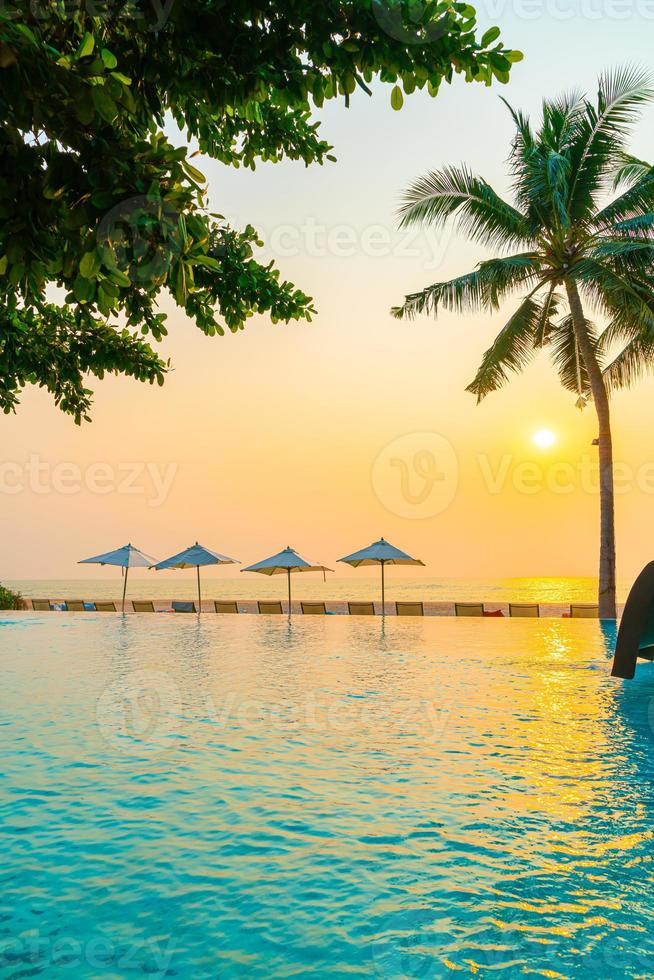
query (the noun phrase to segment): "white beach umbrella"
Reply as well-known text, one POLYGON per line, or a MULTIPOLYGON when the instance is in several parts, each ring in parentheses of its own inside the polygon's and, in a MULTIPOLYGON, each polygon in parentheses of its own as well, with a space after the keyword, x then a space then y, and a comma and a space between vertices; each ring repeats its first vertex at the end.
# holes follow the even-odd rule
POLYGON ((152 566, 155 570, 196 568, 197 576, 198 602, 198 613, 201 613, 201 595, 200 566, 241 563, 236 560, 213 551, 196 542, 196 543, 183 551, 152 566))
POLYGON ((394 547, 383 538, 359 551, 338 560, 354 567, 369 566, 379 564, 381 568, 382 614, 384 613, 385 593, 385 582, 384 571, 386 565, 410 565, 425 566, 423 562, 394 547))
POLYGON ((128 572, 130 567, 150 567, 157 561, 130 544, 110 552, 82 560, 77 563, 93 563, 101 565, 110 565, 122 567, 124 579, 121 610, 124 614, 128 572))
POLYGON ((270 557, 241 570, 256 572, 267 575, 286 574, 288 583, 288 606, 289 616, 291 613, 291 573, 297 573, 321 571, 324 577, 327 571, 334 571, 322 564, 309 562, 299 556, 297 552, 289 547, 270 557))

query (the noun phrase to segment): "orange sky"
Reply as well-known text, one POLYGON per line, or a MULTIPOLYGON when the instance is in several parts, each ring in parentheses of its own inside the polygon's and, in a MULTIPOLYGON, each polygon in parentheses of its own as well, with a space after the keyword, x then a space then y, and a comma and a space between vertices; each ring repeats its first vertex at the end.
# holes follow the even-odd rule
MULTIPOLYGON (((432 167, 465 161, 506 193, 505 161, 511 128, 497 91, 456 83, 435 101, 417 94, 393 114, 385 88, 371 100, 357 96, 350 110, 332 104, 324 112, 324 132, 336 146, 338 164, 306 170, 301 163, 263 166, 254 174, 195 160, 209 178, 210 204, 237 224, 254 223, 283 273, 315 298, 320 314, 313 324, 272 325, 262 317, 237 336, 207 339, 168 303, 170 335, 164 347, 176 367, 161 390, 114 378, 97 384, 93 424, 79 429, 41 391, 25 391, 18 416, 1 418, 0 526, 3 544, 0 578, 75 577, 77 559, 131 541, 160 558, 196 540, 250 562, 288 545, 328 563, 382 535, 425 560, 427 576, 594 574, 597 548, 597 495, 587 486, 593 470, 595 426, 592 409, 580 414, 544 359, 479 407, 464 389, 503 317, 443 317, 410 324, 393 320, 387 310, 408 291, 469 270, 484 253, 455 235, 399 235, 394 228, 398 196, 411 179, 432 167), (559 436, 554 448, 541 452, 532 443, 533 432, 545 426, 559 436)), ((625 59, 647 65, 652 30, 635 7, 627 19, 584 19, 578 12, 569 20, 542 11, 540 19, 523 19, 514 6, 498 18, 508 42, 527 54, 503 95, 535 113, 540 96, 574 85, 591 89, 598 70, 625 59)), ((622 468, 618 504, 619 573, 626 578, 653 555, 648 533, 654 502, 654 441, 649 420, 654 385, 650 380, 614 400, 615 457, 622 468)), ((649 113, 636 133, 634 152, 654 158, 653 113, 649 113)))

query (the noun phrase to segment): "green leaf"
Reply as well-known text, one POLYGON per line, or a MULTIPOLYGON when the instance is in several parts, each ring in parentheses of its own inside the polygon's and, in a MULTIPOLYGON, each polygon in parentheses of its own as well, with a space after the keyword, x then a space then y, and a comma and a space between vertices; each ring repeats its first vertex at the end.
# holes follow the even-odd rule
POLYGON ((101 313, 106 316, 110 314, 113 304, 112 298, 106 291, 104 284, 101 284, 97 290, 96 303, 101 313))
POLYGON ((484 33, 481 39, 480 44, 482 48, 486 47, 491 44, 500 36, 501 32, 500 28, 496 26, 493 26, 484 33))
POLYGON ((100 268, 100 260, 96 250, 84 253, 79 266, 80 274, 86 279, 94 279, 100 268))
POLYGON ((120 293, 118 286, 115 283, 108 279, 104 279, 101 284, 101 288, 104 292, 107 297, 111 299, 116 299, 119 297, 120 293))
POLYGON ((109 276, 110 280, 120 286, 127 287, 132 285, 132 280, 121 270, 116 267, 110 271, 109 276))
POLYGON ((402 109, 404 102, 404 100, 401 88, 396 84, 393 89, 391 93, 391 105, 394 110, 398 111, 402 109))
POLYGON ((222 264, 214 258, 209 256, 199 256, 198 258, 194 257, 193 262, 194 265, 199 265, 207 268, 213 271, 222 272, 223 268, 222 264))
POLYGON ((95 292, 95 283, 87 279, 80 275, 81 276, 77 276, 73 284, 73 292, 76 299, 81 303, 88 303, 93 299, 95 292))
POLYGON ((101 55, 102 61, 106 69, 109 70, 115 69, 118 63, 117 59, 113 53, 106 48, 102 48, 101 55))
POLYGON ((180 261, 178 265, 175 295, 176 300, 179 306, 185 306, 187 297, 186 288, 186 280, 184 263, 180 261))
POLYGON ((11 266, 9 273, 9 278, 10 282, 14 285, 18 285, 23 278, 25 274, 25 267, 23 263, 18 263, 11 266))
POLYGON ((501 71, 497 70, 493 67, 493 73, 497 80, 504 84, 508 84, 510 80, 509 72, 501 71))
POLYGON ((496 52, 491 52, 489 55, 489 61, 493 69, 498 70, 496 71, 506 73, 510 71, 510 64, 509 60, 496 52))
POLYGON ((95 46, 95 40, 92 34, 87 32, 84 36, 75 54, 75 59, 81 59, 91 55, 95 46))
POLYGON ((193 180, 202 185, 206 184, 206 178, 204 174, 200 171, 191 165, 188 161, 184 161, 183 165, 186 172, 193 180))
POLYGON ((90 124, 93 120, 95 113, 92 101, 90 97, 86 96, 75 104, 75 110, 77 117, 82 124, 86 126, 90 124))
POLYGON ((105 91, 103 87, 95 85, 92 89, 92 97, 93 103, 99 115, 108 123, 113 123, 118 114, 118 110, 116 104, 113 100, 105 91))
POLYGON ((524 53, 518 50, 513 50, 505 52, 507 60, 511 63, 516 63, 521 62, 524 58, 524 53))

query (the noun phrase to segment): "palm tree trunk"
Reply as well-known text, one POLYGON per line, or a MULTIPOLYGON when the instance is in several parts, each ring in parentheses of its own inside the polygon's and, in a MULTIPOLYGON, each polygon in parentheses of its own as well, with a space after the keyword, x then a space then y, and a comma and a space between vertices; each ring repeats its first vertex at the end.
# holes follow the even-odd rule
POLYGON ((566 281, 566 289, 574 326, 575 335, 588 375, 599 427, 600 531, 599 594, 598 598, 600 619, 616 619, 616 560, 612 437, 611 433, 609 400, 601 369, 598 362, 587 330, 585 318, 577 286, 574 281, 566 281))

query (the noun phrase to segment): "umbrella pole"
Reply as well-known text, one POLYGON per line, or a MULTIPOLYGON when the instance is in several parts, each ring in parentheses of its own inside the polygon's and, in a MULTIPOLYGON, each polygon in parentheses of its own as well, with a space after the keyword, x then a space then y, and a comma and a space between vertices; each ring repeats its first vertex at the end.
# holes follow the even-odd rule
POLYGON ((129 566, 126 566, 124 570, 124 580, 122 598, 122 603, 121 610, 124 615, 125 609, 125 600, 127 584, 127 580, 128 576, 129 566))
POLYGON ((201 611, 201 596, 200 573, 200 565, 196 566, 197 576, 198 600, 198 615, 201 611))
POLYGON ((380 564, 381 564, 381 582, 382 604, 382 616, 385 615, 385 563, 383 559, 380 564))
POLYGON ((288 589, 288 614, 290 618, 291 612, 291 572, 290 568, 287 569, 288 589))

